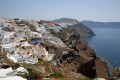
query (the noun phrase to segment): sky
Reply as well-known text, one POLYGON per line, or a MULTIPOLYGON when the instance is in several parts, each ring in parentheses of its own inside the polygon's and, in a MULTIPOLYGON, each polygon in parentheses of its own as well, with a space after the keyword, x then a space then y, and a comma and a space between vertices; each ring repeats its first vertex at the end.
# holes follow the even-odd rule
POLYGON ((62 18, 71 18, 76 19, 80 21, 84 20, 88 20, 104 22, 120 22, 120 0, 0 0, 0 17, 13 18, 27 19, 44 20, 52 20, 62 18))

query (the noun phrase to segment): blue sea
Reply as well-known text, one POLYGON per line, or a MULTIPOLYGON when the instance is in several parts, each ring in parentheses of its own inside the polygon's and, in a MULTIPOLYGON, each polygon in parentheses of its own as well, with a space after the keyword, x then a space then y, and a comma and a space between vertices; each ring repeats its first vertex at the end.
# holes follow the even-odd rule
POLYGON ((116 67, 120 67, 120 28, 90 28, 94 31, 95 35, 96 36, 84 38, 88 41, 89 46, 91 46, 95 51, 97 55, 98 56, 103 59, 107 61, 110 68, 112 69, 116 67))

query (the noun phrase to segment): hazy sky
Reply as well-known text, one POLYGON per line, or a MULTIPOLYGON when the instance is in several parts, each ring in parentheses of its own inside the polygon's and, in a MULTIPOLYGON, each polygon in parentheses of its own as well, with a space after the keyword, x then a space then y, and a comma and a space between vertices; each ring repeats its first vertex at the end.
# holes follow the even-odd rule
POLYGON ((0 15, 1 17, 14 18, 18 17, 19 18, 34 19, 41 20, 39 19, 51 20, 60 18, 64 17, 78 19, 79 21, 86 20, 99 21, 106 22, 110 22, 119 21, 120 23, 120 0, 0 0, 0 15))

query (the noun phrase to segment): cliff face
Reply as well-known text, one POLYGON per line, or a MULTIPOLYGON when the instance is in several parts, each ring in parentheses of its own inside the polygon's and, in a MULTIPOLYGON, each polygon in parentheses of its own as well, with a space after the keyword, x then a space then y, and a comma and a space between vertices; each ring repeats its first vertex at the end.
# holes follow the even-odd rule
POLYGON ((67 25, 67 29, 74 30, 79 33, 80 36, 94 36, 94 32, 89 28, 77 20, 75 19, 65 18, 62 18, 54 20, 54 22, 60 23, 64 26, 66 27, 67 25))
POLYGON ((85 44, 79 42, 79 43, 76 44, 76 47, 79 51, 80 56, 83 57, 83 58, 86 62, 82 64, 79 68, 79 71, 88 77, 92 77, 90 78, 97 77, 101 77, 107 79, 105 80, 109 80, 109 76, 110 78, 108 68, 106 62, 101 60, 101 59, 96 56, 94 50, 93 50, 89 47, 87 45, 83 45, 85 44))
MULTIPOLYGON (((103 78, 107 80, 109 80, 110 77, 108 69, 107 64, 106 62, 97 57, 94 51, 94 50, 89 47, 88 46, 86 41, 82 40, 80 40, 80 37, 78 37, 77 33, 76 33, 73 31, 74 34, 70 35, 70 39, 71 37, 72 35, 72 39, 71 39, 64 41, 65 44, 70 48, 66 54, 60 55, 60 54, 58 55, 57 53, 58 58, 59 56, 60 63, 64 65, 69 64, 74 72, 83 74, 85 76, 91 78, 99 77, 103 78)), ((65 35, 65 34, 66 33, 62 34, 65 35)), ((57 52, 58 54, 58 51, 57 52)))
POLYGON ((80 36, 94 36, 94 33, 91 29, 84 25, 80 22, 77 24, 76 24, 68 26, 68 28, 69 28, 78 32, 80 36))
POLYGON ((120 67, 116 67, 112 72, 112 80, 119 80, 120 78, 120 67))
POLYGON ((62 18, 54 20, 54 22, 61 23, 67 23, 76 24, 80 22, 75 19, 65 18, 62 18))
POLYGON ((72 72, 79 73, 85 76, 90 78, 94 78, 99 77, 107 79, 105 80, 109 80, 109 78, 110 78, 108 69, 107 64, 106 62, 97 57, 94 51, 94 50, 89 47, 88 46, 86 41, 82 40, 81 41, 81 37, 77 31, 70 28, 64 29, 63 29, 58 33, 54 33, 52 34, 60 38, 65 44, 68 48, 68 49, 64 50, 66 49, 50 48, 49 46, 49 53, 54 53, 56 56, 56 60, 60 61, 58 63, 58 64, 63 65, 65 68, 65 66, 69 66, 69 67, 72 72))
POLYGON ((108 80, 110 79, 110 75, 107 67, 107 63, 104 61, 103 61, 99 58, 98 57, 95 61, 96 72, 96 76, 104 78, 108 80))

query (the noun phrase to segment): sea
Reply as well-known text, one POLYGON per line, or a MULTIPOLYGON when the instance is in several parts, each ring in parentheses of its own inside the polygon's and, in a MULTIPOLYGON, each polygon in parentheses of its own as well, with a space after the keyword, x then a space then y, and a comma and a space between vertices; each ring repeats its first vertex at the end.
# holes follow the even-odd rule
POLYGON ((88 37, 84 38, 87 40, 89 46, 93 48, 95 51, 98 57, 99 57, 107 62, 110 70, 114 69, 116 67, 120 67, 120 28, 111 28, 108 27, 104 28, 91 28, 95 34, 96 35, 92 37, 88 37))

